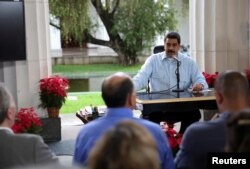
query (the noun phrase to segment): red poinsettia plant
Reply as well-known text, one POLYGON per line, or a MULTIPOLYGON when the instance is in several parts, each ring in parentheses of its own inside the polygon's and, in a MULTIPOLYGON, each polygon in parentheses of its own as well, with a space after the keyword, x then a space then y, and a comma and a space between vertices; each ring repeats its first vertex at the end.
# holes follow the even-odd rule
POLYGON ((12 127, 12 131, 13 129, 14 133, 25 133, 40 134, 41 130, 42 130, 41 123, 41 122, 36 113, 33 107, 29 108, 21 108, 18 113, 17 113, 15 122, 13 126, 12 127))
POLYGON ((245 69, 245 73, 248 80, 250 81, 250 67, 249 69, 245 69))
POLYGON ((160 125, 163 131, 166 135, 171 149, 172 149, 174 155, 176 154, 179 149, 180 144, 182 139, 182 134, 178 134, 174 128, 174 125, 170 123, 166 122, 161 122, 160 125))
POLYGON ((216 72, 213 74, 209 74, 205 72, 202 72, 203 76, 204 76, 209 87, 209 88, 213 88, 214 86, 215 81, 219 74, 220 73, 216 72))
POLYGON ((55 76, 53 76, 41 79, 39 82, 40 88, 40 100, 41 102, 40 106, 44 108, 49 108, 54 107, 61 108, 62 106, 65 102, 67 95, 68 84, 68 80, 65 78, 64 78, 57 75, 55 76))

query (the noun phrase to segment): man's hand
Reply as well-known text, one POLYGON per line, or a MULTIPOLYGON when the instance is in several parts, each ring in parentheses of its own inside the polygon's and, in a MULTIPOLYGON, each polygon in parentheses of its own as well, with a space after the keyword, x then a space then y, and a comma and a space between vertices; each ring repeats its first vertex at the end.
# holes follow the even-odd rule
POLYGON ((196 84, 192 87, 192 91, 202 91, 203 89, 203 84, 196 84))

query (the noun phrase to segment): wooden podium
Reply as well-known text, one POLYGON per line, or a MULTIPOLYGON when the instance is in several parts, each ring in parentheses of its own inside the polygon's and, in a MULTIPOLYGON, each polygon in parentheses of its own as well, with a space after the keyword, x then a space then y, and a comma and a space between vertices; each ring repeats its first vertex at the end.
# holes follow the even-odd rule
POLYGON ((162 111, 172 111, 177 112, 190 110, 201 109, 216 110, 217 108, 216 102, 213 90, 207 89, 209 90, 203 90, 205 91, 195 93, 187 91, 177 93, 169 91, 165 92, 153 92, 149 93, 143 92, 138 92, 137 94, 137 98, 136 102, 141 105, 142 109, 142 118, 146 118, 146 120, 150 113, 162 111))

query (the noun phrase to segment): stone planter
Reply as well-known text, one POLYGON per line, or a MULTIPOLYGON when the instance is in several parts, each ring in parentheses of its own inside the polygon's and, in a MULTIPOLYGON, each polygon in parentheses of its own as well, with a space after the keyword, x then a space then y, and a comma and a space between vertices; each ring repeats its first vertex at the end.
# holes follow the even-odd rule
POLYGON ((40 118, 42 125, 42 130, 40 135, 41 135, 45 142, 47 142, 60 141, 61 139, 61 118, 59 117, 55 118, 40 118))

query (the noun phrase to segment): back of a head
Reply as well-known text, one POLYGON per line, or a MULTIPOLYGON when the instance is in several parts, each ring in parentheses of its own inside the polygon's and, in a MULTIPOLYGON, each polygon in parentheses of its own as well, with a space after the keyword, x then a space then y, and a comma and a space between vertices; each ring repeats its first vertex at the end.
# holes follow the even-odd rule
POLYGON ((128 95, 133 93, 134 89, 133 83, 131 79, 127 74, 123 73, 117 73, 108 77, 103 81, 102 86, 102 97, 107 107, 112 108, 116 108, 125 106, 126 100, 128 96, 128 95))
POLYGON ((227 124, 228 130, 227 129, 228 137, 226 147, 226 152, 250 152, 250 109, 246 109, 236 114, 231 114, 227 124))
POLYGON ((152 137, 148 131, 142 127, 138 125, 133 122, 127 120, 119 123, 113 128, 105 133, 97 142, 91 151, 87 163, 87 168, 90 169, 160 169, 160 162, 155 143, 152 137))
POLYGON ((240 98, 247 100, 249 96, 249 85, 248 81, 246 77, 243 73, 237 71, 233 71, 229 70, 230 71, 226 71, 220 74, 216 80, 214 90, 222 94, 228 101, 233 101, 240 98))
POLYGON ((0 125, 3 122, 6 116, 7 111, 11 104, 11 97, 10 93, 3 83, 0 83, 0 125))

